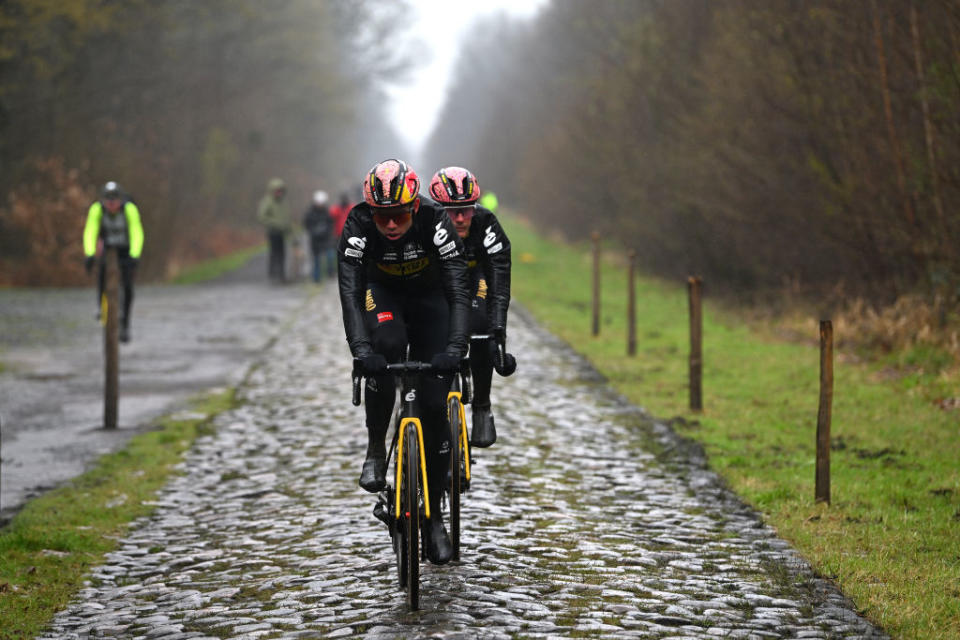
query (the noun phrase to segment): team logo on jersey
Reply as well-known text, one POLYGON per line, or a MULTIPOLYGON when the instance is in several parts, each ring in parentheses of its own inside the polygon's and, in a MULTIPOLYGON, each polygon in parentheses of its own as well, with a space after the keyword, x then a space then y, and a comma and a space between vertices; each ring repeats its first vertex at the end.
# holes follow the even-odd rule
POLYGON ((381 323, 393 320, 393 316, 392 312, 381 312, 377 314, 378 323, 381 323))
POLYGON ((492 255, 493 254, 497 253, 503 249, 503 245, 502 243, 498 243, 492 247, 491 246, 488 250, 488 254, 492 255))
POLYGON ((376 307, 372 294, 372 292, 369 288, 366 292, 365 303, 365 307, 367 311, 373 311, 376 307))
POLYGON ((347 248, 343 251, 345 255, 350 257, 361 258, 363 257, 363 252, 355 249, 347 248))
POLYGON ((348 238, 347 242, 352 246, 362 251, 365 247, 366 241, 366 237, 358 237, 354 236, 349 238, 348 238))
POLYGON ((412 402, 416 400, 416 394, 415 390, 411 390, 405 395, 405 400, 409 402, 412 402))
POLYGON ((449 235, 447 231, 442 228, 442 222, 436 225, 436 232, 433 238, 433 242, 438 247, 442 245, 446 242, 449 235))
POLYGON ((386 264, 378 262, 376 266, 383 272, 391 276, 404 277, 416 274, 427 268, 431 260, 427 257, 412 260, 399 263, 386 264))
POLYGON ((452 240, 443 246, 439 248, 439 252, 441 255, 445 255, 454 249, 456 245, 455 241, 452 240))
POLYGON ((485 231, 485 236, 483 242, 484 246, 488 248, 495 243, 497 238, 496 234, 493 230, 492 226, 489 226, 485 231))

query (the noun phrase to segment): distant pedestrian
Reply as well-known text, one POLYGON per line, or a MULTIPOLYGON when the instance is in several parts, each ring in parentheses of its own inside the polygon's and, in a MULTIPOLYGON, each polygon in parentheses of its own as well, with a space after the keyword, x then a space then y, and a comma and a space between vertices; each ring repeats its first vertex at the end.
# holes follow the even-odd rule
POLYGON ((498 199, 495 193, 491 191, 485 191, 478 201, 478 205, 488 210, 492 213, 496 214, 498 207, 498 199))
POLYGON ((322 278, 322 262, 326 263, 326 277, 333 277, 335 270, 335 253, 332 241, 334 228, 334 223, 328 203, 329 199, 327 192, 319 190, 314 192, 311 204, 303 216, 303 225, 309 238, 312 260, 312 278, 315 283, 319 283, 322 278))
POLYGON ((289 208, 285 201, 286 191, 286 186, 283 180, 279 178, 273 178, 268 182, 267 191, 259 205, 257 215, 259 221, 265 226, 269 248, 268 271, 268 276, 271 281, 278 282, 285 282, 285 243, 287 238, 292 232, 292 223, 289 208))
POLYGON ((342 192, 339 203, 331 207, 330 211, 334 222, 334 238, 338 241, 342 233, 342 230, 348 214, 353 205, 347 192, 342 192))
MULTIPOLYGON (((104 250, 116 248, 123 292, 123 301, 121 308, 119 339, 125 343, 130 341, 130 317, 134 292, 134 277, 144 243, 144 234, 138 208, 113 180, 105 184, 101 192, 101 197, 89 207, 83 237, 86 273, 92 273, 96 260, 98 241, 102 242, 104 250)), ((99 265, 97 297, 98 318, 100 313, 105 282, 106 264, 102 258, 99 265)))

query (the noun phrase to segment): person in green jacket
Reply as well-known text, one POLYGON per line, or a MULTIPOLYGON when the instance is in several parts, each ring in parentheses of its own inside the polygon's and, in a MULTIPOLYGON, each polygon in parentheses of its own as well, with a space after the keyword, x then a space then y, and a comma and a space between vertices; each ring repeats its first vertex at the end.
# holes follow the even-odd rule
POLYGON ((285 201, 286 186, 283 180, 279 178, 273 178, 268 183, 266 193, 260 202, 257 215, 259 221, 265 226, 269 249, 268 276, 271 281, 285 282, 285 238, 292 233, 292 219, 288 205, 285 201))
MULTIPOLYGON (((96 260, 98 241, 102 241, 104 249, 115 248, 117 252, 123 291, 123 303, 121 307, 121 324, 119 338, 122 342, 130 342, 130 314, 134 295, 133 286, 134 276, 144 245, 144 234, 139 211, 135 203, 124 196, 121 187, 111 180, 104 185, 100 198, 91 205, 88 211, 83 237, 86 273, 92 273, 96 260)), ((97 298, 98 316, 105 282, 105 263, 102 259, 99 266, 97 298)))
POLYGON ((495 214, 498 207, 498 199, 495 193, 491 191, 485 191, 481 197, 478 204, 482 207, 487 209, 491 212, 495 214))

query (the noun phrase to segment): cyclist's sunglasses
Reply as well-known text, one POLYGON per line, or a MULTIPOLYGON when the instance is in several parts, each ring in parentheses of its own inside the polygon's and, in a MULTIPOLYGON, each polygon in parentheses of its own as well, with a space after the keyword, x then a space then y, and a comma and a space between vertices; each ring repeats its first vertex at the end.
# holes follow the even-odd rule
POLYGON ((382 210, 375 211, 373 215, 375 223, 381 226, 386 226, 392 220, 396 225, 401 226, 409 222, 412 216, 412 207, 409 206, 398 209, 382 210))
POLYGON ((475 212, 475 208, 472 204, 468 206, 454 207, 447 206, 446 210, 450 218, 458 217, 462 217, 466 219, 471 219, 475 212))

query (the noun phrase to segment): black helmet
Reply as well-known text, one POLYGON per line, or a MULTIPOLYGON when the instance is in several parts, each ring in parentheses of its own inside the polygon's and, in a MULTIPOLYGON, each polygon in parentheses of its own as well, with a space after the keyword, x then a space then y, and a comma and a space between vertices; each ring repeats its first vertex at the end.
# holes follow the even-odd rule
POLYGON ((114 181, 109 181, 102 187, 102 196, 105 198, 119 198, 122 194, 122 190, 119 184, 114 181))

